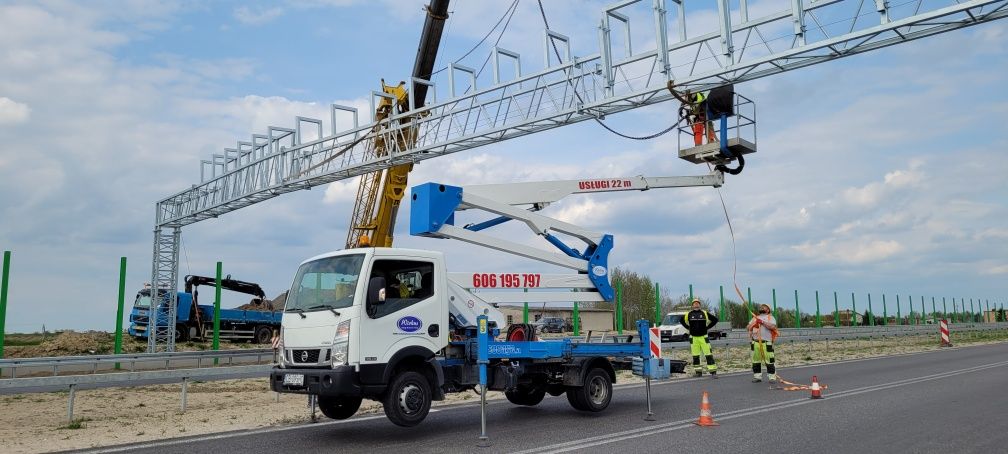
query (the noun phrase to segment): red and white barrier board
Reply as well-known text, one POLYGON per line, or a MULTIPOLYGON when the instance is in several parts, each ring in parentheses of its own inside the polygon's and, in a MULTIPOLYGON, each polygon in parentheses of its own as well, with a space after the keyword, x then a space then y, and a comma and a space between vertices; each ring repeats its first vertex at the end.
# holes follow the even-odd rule
POLYGON ((941 319, 939 324, 940 330, 941 342, 941 346, 943 347, 952 345, 950 341, 948 325, 946 319, 941 319))
POLYGON ((661 358, 661 341, 659 328, 653 327, 649 329, 649 339, 651 355, 654 358, 661 358))

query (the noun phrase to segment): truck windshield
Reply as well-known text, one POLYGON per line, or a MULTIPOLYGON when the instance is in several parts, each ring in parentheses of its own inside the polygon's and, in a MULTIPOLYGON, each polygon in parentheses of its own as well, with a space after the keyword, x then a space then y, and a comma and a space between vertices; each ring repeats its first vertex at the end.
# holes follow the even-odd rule
POLYGON ((151 303, 151 299, 149 295, 138 295, 135 304, 136 307, 149 308, 151 303))
POLYGON ((663 322, 664 325, 676 325, 680 324, 683 317, 683 315, 679 314, 667 314, 663 322))
POLYGON ((352 306, 357 287, 359 274, 362 267, 364 254, 354 254, 325 258, 304 264, 298 271, 286 301, 285 311, 303 311, 345 308, 352 306))

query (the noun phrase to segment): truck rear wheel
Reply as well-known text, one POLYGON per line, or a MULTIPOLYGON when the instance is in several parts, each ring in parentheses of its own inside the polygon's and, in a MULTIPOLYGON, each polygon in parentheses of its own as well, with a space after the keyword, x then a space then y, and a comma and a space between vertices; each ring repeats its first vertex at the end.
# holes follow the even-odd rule
POLYGON ((272 329, 268 326, 262 325, 255 328, 254 334, 253 341, 258 344, 263 344, 270 343, 272 338, 272 329))
POLYGON ((509 391, 505 391, 506 398, 512 403, 517 405, 534 406, 538 404, 544 399, 546 392, 545 386, 529 385, 519 385, 516 389, 509 391))
POLYGON ((598 412, 607 408, 611 400, 612 394, 612 381, 607 371, 601 368, 592 368, 585 377, 583 386, 574 388, 568 389, 567 394, 567 398, 573 408, 583 411, 598 412))
POLYGON ((429 412, 432 400, 430 385, 426 377, 422 374, 412 370, 408 370, 399 373, 395 376, 387 389, 382 401, 386 416, 394 424, 404 427, 412 427, 423 421, 429 412))
POLYGON ((318 396, 318 402, 319 408, 324 415, 332 419, 341 420, 346 419, 354 415, 359 408, 362 402, 362 397, 354 397, 342 396, 338 397, 324 396, 318 396))

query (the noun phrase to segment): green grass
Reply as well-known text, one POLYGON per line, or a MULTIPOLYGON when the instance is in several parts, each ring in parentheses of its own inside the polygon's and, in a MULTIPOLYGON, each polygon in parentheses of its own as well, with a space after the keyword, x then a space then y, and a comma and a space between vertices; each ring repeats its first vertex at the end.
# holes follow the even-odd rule
POLYGON ((70 430, 74 430, 86 428, 85 422, 90 420, 90 418, 80 418, 72 421, 66 425, 58 428, 60 430, 66 429, 70 430))

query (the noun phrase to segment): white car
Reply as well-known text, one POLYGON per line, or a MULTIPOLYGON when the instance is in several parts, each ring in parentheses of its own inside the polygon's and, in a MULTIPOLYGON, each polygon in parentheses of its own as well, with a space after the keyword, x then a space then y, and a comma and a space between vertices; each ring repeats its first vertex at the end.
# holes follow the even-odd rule
MULTIPOLYGON (((681 323, 682 319, 689 311, 674 311, 667 314, 662 321, 662 323, 659 327, 661 339, 661 342, 670 342, 685 341, 689 340, 689 332, 681 323)), ((729 325, 725 322, 719 322, 717 326, 711 328, 708 332, 708 338, 713 340, 726 337, 725 331, 719 328, 722 324, 729 325)))

